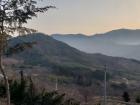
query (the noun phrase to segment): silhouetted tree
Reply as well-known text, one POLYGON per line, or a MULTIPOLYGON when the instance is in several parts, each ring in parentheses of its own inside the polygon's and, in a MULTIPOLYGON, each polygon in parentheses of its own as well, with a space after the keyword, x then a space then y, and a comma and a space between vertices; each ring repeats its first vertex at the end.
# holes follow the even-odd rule
POLYGON ((13 102, 15 105, 19 105, 23 103, 24 103, 25 98, 26 94, 26 90, 27 82, 24 78, 24 75, 22 70, 20 73, 20 81, 14 80, 16 81, 13 81, 10 85, 11 100, 12 104, 13 102))
POLYGON ((137 96, 135 101, 137 102, 135 103, 140 103, 140 96, 137 96))
POLYGON ((54 6, 50 6, 40 7, 38 5, 38 0, 0 0, 0 70, 2 73, 3 74, 6 87, 7 105, 10 105, 10 94, 9 87, 8 78, 4 70, 2 62, 2 56, 4 52, 7 45, 7 40, 11 37, 9 37, 10 35, 15 33, 16 30, 19 34, 20 35, 27 33, 30 33, 35 31, 36 30, 25 28, 27 27, 23 27, 23 24, 25 24, 31 19, 34 17, 36 17, 38 12, 44 13, 45 12, 50 8, 54 8, 54 6))
POLYGON ((124 92, 122 96, 124 101, 127 102, 131 101, 130 100, 130 97, 128 93, 129 92, 124 92))

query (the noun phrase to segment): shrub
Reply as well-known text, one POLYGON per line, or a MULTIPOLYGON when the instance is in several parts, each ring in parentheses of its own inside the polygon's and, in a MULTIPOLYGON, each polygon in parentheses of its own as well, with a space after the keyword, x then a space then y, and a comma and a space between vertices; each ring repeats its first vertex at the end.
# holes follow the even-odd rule
MULTIPOLYGON (((71 99, 67 99, 65 98, 65 94, 59 94, 59 93, 55 91, 51 92, 49 92, 42 90, 41 92, 37 92, 37 90, 36 90, 32 80, 31 78, 28 80, 25 79, 22 73, 21 74, 21 78, 20 82, 19 80, 14 80, 11 82, 10 83, 11 102, 12 104, 17 105, 79 105, 79 102, 75 101, 77 100, 71 99)), ((5 84, 4 86, 2 82, 0 85, 0 97, 4 97, 6 93, 5 90, 5 84)))

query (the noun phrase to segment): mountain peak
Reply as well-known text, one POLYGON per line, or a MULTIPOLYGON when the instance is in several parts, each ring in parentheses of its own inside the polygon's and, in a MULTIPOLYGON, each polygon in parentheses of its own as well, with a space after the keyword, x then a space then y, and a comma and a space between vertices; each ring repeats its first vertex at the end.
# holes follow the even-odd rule
POLYGON ((140 33, 140 29, 132 29, 120 28, 122 29, 117 29, 113 30, 103 33, 101 33, 93 35, 91 36, 95 36, 104 35, 114 35, 118 34, 125 35, 131 34, 140 33))
POLYGON ((9 41, 10 45, 9 43, 10 47, 12 44, 12 46, 18 44, 18 43, 29 42, 42 41, 47 40, 51 40, 53 39, 49 36, 43 33, 34 33, 25 35, 21 36, 18 36, 10 39, 9 41), (13 42, 13 40, 14 40, 14 41, 13 42))
POLYGON ((125 33, 138 31, 140 32, 140 29, 129 29, 121 28, 123 29, 118 29, 110 31, 104 34, 115 33, 125 33))

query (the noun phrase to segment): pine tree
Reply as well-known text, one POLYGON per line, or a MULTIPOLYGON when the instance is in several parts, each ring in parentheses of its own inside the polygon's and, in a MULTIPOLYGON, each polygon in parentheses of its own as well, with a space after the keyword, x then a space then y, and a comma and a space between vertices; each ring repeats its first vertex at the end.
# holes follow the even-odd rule
POLYGON ((122 98, 123 96, 123 99, 125 102, 129 102, 130 101, 130 97, 128 93, 129 92, 124 92, 122 98))
POLYGON ((135 103, 140 103, 140 96, 137 96, 135 101, 137 102, 135 103))

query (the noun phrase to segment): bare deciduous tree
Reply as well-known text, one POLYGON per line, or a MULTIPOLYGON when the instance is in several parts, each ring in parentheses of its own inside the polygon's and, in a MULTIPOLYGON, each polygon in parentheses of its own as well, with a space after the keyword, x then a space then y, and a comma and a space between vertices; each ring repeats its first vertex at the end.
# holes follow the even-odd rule
POLYGON ((28 21, 34 17, 36 17, 38 12, 45 13, 43 12, 49 11, 47 10, 51 8, 55 8, 54 6, 50 6, 40 7, 38 6, 38 2, 36 2, 40 0, 0 0, 0 70, 3 75, 6 87, 7 105, 10 105, 10 93, 8 80, 8 76, 7 76, 2 63, 2 57, 4 52, 7 45, 7 40, 8 40, 10 35, 15 34, 13 33, 18 32, 20 36, 21 35, 26 33, 30 33, 35 31, 36 30, 26 28, 22 26, 28 22, 28 21))

